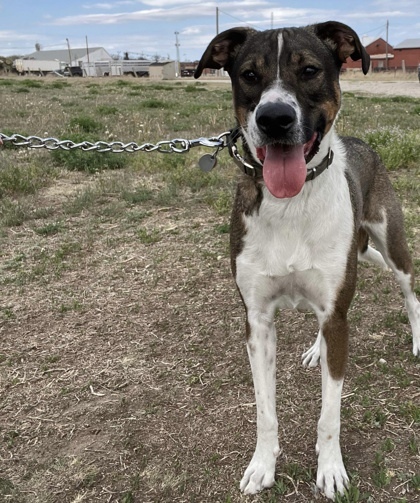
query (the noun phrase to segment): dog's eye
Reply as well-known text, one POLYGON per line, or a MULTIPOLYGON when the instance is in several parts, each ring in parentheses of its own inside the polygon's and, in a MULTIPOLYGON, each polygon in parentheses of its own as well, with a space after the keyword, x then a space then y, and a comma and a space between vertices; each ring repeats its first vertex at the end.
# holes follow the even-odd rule
POLYGON ((259 77, 257 73, 251 70, 247 70, 242 73, 242 77, 248 82, 250 83, 257 82, 259 81, 259 77))
POLYGON ((319 69, 314 66, 313 66, 310 65, 303 68, 302 75, 303 77, 309 79, 313 77, 318 74, 319 70, 319 69))

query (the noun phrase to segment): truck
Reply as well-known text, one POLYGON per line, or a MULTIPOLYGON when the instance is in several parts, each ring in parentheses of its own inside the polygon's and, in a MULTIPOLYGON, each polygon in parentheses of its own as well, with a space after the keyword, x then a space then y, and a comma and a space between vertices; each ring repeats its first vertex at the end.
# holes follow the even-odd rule
POLYGON ((57 60, 52 61, 50 60, 21 59, 20 59, 16 59, 14 62, 14 66, 16 70, 19 74, 29 74, 33 73, 42 76, 48 73, 54 72, 58 72, 64 67, 68 64, 57 60))

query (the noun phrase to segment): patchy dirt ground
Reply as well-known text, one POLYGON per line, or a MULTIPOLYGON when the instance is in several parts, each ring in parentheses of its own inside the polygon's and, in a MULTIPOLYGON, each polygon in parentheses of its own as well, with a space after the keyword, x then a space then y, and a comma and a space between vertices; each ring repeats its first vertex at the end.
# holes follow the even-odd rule
MULTIPOLYGON (((1 234, 0 404, 0 501, 18 503, 137 502, 141 503, 226 502, 300 502, 325 501, 315 488, 316 458, 314 446, 320 406, 320 369, 302 369, 300 356, 316 337, 317 325, 314 315, 284 312, 278 315, 278 406, 281 453, 277 464, 277 486, 253 498, 240 495, 237 485, 253 453, 255 438, 255 409, 252 382, 244 340, 244 313, 229 270, 228 220, 188 190, 173 206, 158 199, 124 202, 115 188, 115 183, 139 184, 131 175, 104 173, 93 176, 62 172, 57 183, 30 196, 34 214, 23 226, 11 226, 1 234)), ((420 364, 411 354, 410 330, 399 290, 391 274, 361 265, 356 297, 349 315, 352 327, 351 356, 343 396, 342 443, 344 458, 352 480, 352 491, 339 502, 401 503, 418 501, 420 481, 420 364)), ((401 196, 414 201, 417 171, 404 171, 401 196)), ((409 231, 418 272, 420 259, 418 228, 409 231)))
POLYGON ((416 81, 391 81, 361 80, 351 80, 343 78, 341 81, 341 87, 344 92, 355 92, 385 96, 406 96, 416 98, 420 98, 420 82, 416 81))

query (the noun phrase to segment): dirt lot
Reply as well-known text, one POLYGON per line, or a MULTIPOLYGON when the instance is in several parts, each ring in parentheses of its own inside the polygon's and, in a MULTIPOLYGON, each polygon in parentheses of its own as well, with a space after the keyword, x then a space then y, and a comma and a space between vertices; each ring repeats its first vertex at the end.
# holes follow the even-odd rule
POLYGON ((384 96, 406 96, 416 98, 420 98, 420 82, 416 81, 392 81, 362 80, 351 80, 343 78, 341 81, 341 87, 344 92, 354 92, 368 94, 372 94, 384 96))
MULTIPOLYGON (((255 401, 246 350, 243 308, 230 273, 228 233, 230 204, 236 176, 229 157, 221 154, 218 169, 209 176, 193 170, 199 154, 173 158, 139 157, 126 169, 88 173, 56 168, 45 152, 1 149, 0 168, 10 167, 10 184, 26 194, 5 191, 3 209, 12 215, 0 232, 0 503, 257 503, 326 501, 315 488, 316 470, 315 439, 320 407, 320 369, 302 369, 300 355, 313 343, 318 328, 314 315, 286 312, 278 314, 278 406, 281 453, 278 461, 275 488, 252 498, 239 494, 239 481, 253 453, 255 442, 255 401), (36 166, 51 172, 51 180, 32 189, 26 169, 36 173, 36 166), (22 180, 16 181, 19 166, 22 180)), ((401 295, 391 274, 361 264, 357 293, 349 315, 351 326, 351 356, 343 394, 342 441, 344 459, 352 481, 351 491, 336 503, 415 503, 420 495, 420 364, 411 353, 410 329, 401 295)), ((20 129, 58 134, 72 120, 89 112, 105 124, 101 134, 127 137, 176 134, 196 137, 231 124, 230 96, 224 88, 187 91, 170 85, 145 89, 136 80, 73 82, 60 90, 53 80, 25 92, 19 79, 1 88, 2 120, 9 130, 20 129)), ((410 244, 419 277, 419 167, 410 165, 390 174, 403 204, 410 244)), ((372 128, 400 120, 383 114, 389 104, 354 98, 342 115, 344 125, 376 116, 372 128)), ((343 81, 343 89, 352 92, 380 92, 419 96, 419 82, 343 81)), ((418 130, 418 102, 390 104, 418 130)))

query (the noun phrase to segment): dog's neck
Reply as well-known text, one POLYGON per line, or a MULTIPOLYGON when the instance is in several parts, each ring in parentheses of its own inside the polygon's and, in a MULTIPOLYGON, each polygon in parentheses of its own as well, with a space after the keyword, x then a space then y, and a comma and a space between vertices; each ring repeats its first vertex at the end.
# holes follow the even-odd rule
MULTIPOLYGON (((247 175, 256 178, 261 178, 263 168, 261 162, 256 159, 246 139, 246 134, 245 136, 239 127, 235 127, 231 132, 228 142, 229 153, 238 167, 247 175), (244 153, 244 157, 241 155, 236 147, 236 142, 240 137, 242 141, 244 153)), ((331 140, 331 136, 336 133, 332 130, 321 140, 318 151, 307 165, 307 173, 306 182, 314 180, 318 176, 322 174, 332 163, 334 158, 334 153, 330 146, 331 140)))

